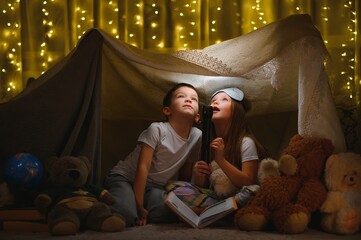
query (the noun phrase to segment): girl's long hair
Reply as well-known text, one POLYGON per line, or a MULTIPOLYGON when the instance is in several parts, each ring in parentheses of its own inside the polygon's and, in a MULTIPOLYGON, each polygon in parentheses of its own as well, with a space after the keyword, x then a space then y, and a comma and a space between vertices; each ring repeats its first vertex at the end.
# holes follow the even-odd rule
POLYGON ((251 109, 251 102, 245 98, 240 102, 232 99, 232 118, 228 127, 226 136, 224 140, 225 142, 225 158, 231 163, 241 168, 242 156, 242 152, 241 154, 243 138, 246 137, 250 137, 254 142, 256 146, 259 160, 266 158, 269 154, 262 144, 257 140, 252 131, 248 123, 248 119, 246 113, 251 109))

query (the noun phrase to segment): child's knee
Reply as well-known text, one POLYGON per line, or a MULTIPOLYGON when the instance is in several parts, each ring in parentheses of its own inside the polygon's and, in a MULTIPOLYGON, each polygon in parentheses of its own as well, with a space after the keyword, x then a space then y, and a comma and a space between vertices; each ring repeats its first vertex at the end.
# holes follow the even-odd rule
POLYGON ((129 208, 117 208, 113 206, 111 206, 112 212, 119 214, 124 217, 126 223, 126 227, 131 227, 136 225, 137 215, 136 211, 132 210, 129 208))
POLYGON ((150 211, 149 210, 148 221, 151 223, 174 223, 178 221, 178 218, 173 211, 169 209, 166 205, 161 205, 154 208, 150 211))

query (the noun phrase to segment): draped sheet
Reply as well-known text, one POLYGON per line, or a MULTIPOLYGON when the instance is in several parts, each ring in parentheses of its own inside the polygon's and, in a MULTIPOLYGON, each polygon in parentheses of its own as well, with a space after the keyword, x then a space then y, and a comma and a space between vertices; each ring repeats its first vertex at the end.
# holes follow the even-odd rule
MULTIPOLYGON (((25 88, 23 92, 8 102, 0 104, 0 159, 2 164, 9 156, 17 152, 32 152, 43 161, 54 155, 86 155, 93 164, 92 182, 99 182, 101 177, 102 154, 102 124, 103 120, 116 121, 133 121, 137 120, 156 121, 163 119, 161 105, 164 94, 176 82, 188 82, 195 86, 199 92, 201 104, 207 104, 210 96, 215 90, 226 87, 240 87, 252 102, 251 116, 259 116, 296 111, 298 115, 298 133, 305 136, 324 137, 332 140, 338 152, 346 150, 345 142, 328 83, 328 77, 324 67, 324 61, 328 56, 321 36, 308 15, 292 15, 245 35, 200 49, 188 50, 166 53, 157 53, 140 49, 119 41, 100 29, 90 29, 79 41, 75 49, 58 63, 25 88)), ((280 131, 278 135, 286 134, 280 131)))

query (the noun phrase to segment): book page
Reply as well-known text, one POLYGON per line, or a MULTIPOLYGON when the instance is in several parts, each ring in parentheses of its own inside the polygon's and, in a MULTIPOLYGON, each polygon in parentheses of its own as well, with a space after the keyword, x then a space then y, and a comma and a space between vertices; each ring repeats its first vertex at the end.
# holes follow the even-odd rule
POLYGON ((197 227, 199 219, 199 216, 190 208, 182 202, 182 200, 177 197, 174 193, 175 192, 170 192, 167 197, 166 202, 174 210, 185 220, 191 224, 192 226, 197 227))
POLYGON ((227 198, 227 199, 220 201, 208 207, 200 214, 200 218, 206 218, 210 216, 215 215, 219 213, 223 212, 234 207, 233 200, 232 198, 227 198))
POLYGON ((233 197, 230 197, 226 199, 216 203, 210 206, 203 211, 200 216, 199 225, 202 226, 206 225, 219 219, 231 212, 237 209, 237 206, 235 201, 233 197))

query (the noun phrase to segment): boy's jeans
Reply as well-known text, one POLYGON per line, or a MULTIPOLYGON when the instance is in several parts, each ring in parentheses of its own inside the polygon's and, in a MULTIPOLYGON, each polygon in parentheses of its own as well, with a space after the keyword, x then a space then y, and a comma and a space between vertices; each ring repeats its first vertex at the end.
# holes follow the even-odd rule
MULTIPOLYGON (((122 176, 117 174, 111 174, 106 177, 104 183, 104 187, 112 194, 115 199, 115 203, 110 206, 113 212, 117 213, 121 215, 125 218, 127 227, 134 226, 136 225, 137 215, 137 211, 133 189, 131 182, 122 176)), ((173 223, 179 221, 175 214, 164 202, 165 194, 165 190, 161 186, 149 183, 146 184, 144 199, 144 207, 148 212, 148 223, 173 223)))

